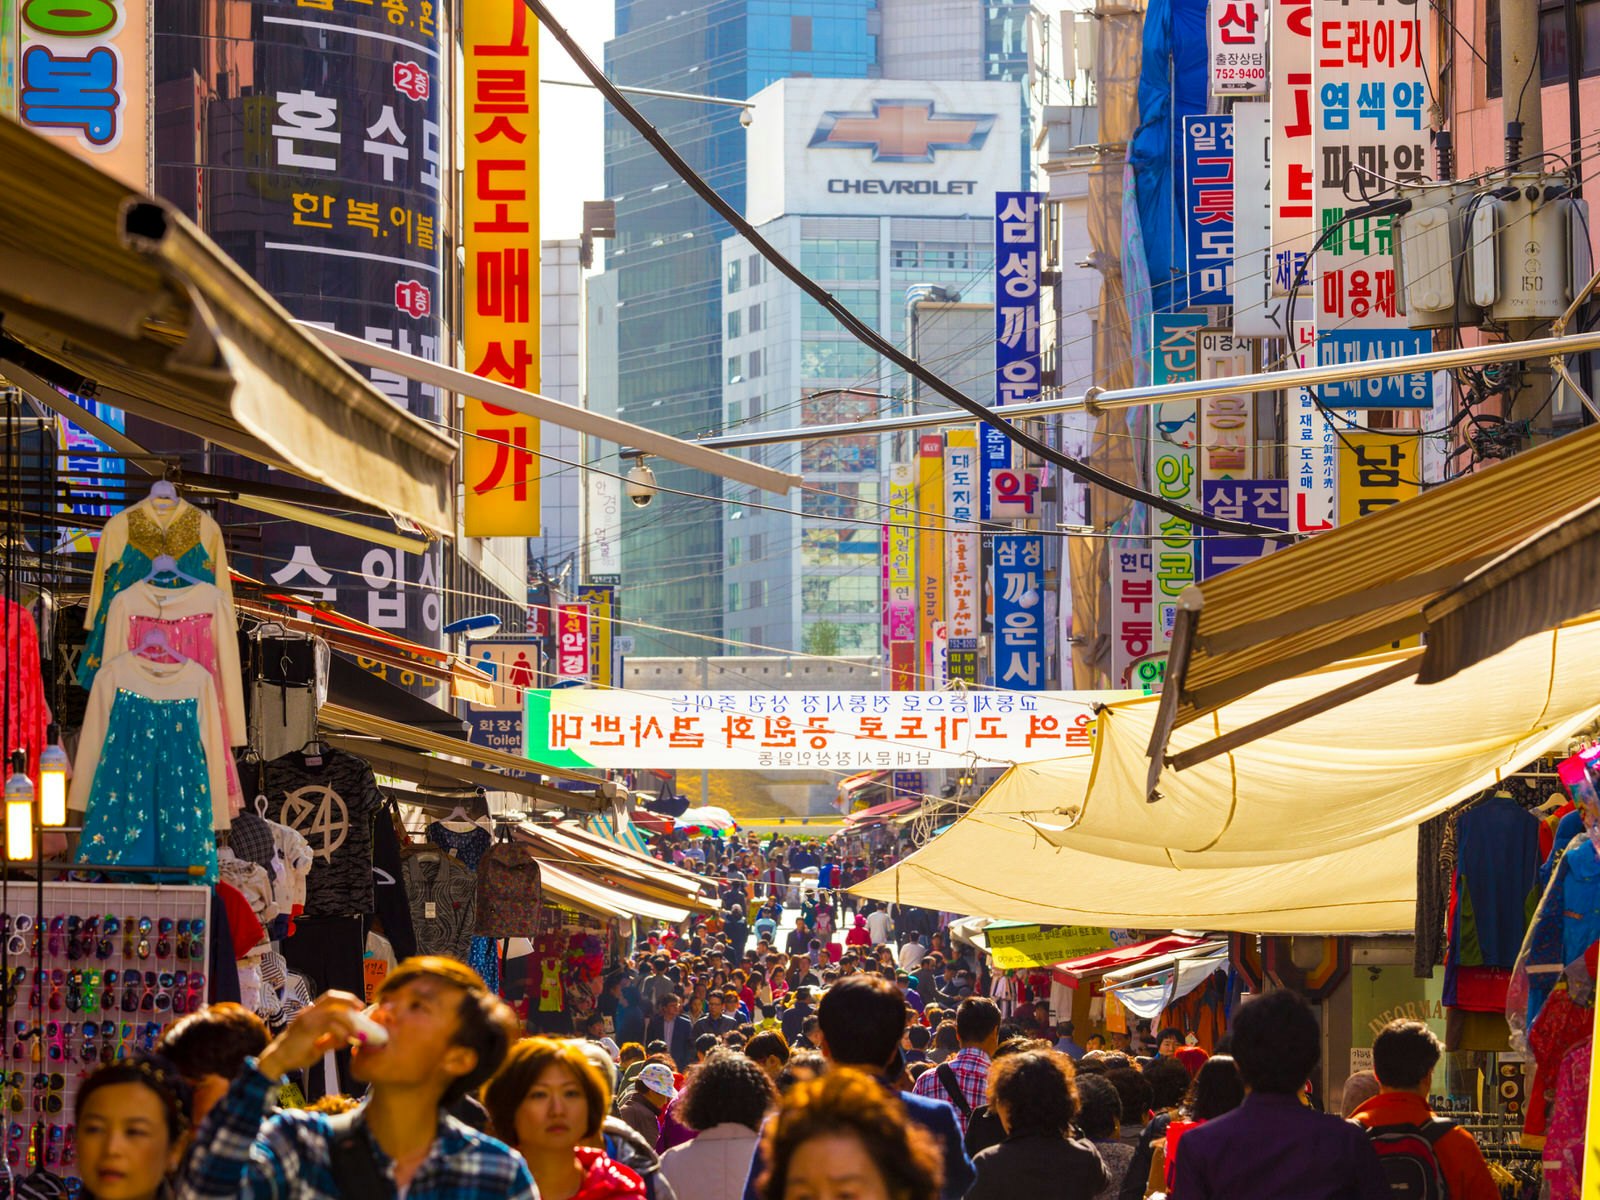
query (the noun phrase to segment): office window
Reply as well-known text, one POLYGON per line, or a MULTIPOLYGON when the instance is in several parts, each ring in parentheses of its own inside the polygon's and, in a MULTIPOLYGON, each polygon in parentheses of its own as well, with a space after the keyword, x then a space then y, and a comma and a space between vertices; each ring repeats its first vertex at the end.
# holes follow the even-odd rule
POLYGON ((810 16, 790 16, 790 50, 810 52, 813 48, 812 37, 812 21, 810 16))
POLYGON ((815 280, 874 280, 878 278, 878 242, 874 239, 804 239, 801 245, 801 268, 815 280))
POLYGON ((809 341, 802 342, 800 364, 802 378, 807 380, 828 379, 872 384, 878 368, 878 358, 870 349, 856 341, 809 341))
POLYGON ((766 580, 758 579, 750 582, 748 606, 752 608, 759 608, 764 606, 766 602, 766 580))
POLYGON ((741 561, 742 539, 738 537, 732 537, 727 540, 726 557, 726 565, 731 566, 737 565, 741 561))
POLYGON ((759 420, 763 415, 763 400, 761 396, 750 396, 748 400, 749 412, 749 417, 751 421, 759 420))
POLYGON ((741 584, 736 581, 726 584, 727 602, 727 611, 733 612, 741 610, 741 584))
POLYGON ((974 246, 964 243, 934 242, 897 242, 891 245, 891 264, 892 268, 931 271, 967 271, 975 269, 973 258, 974 246))
POLYGON ((759 348, 749 352, 747 359, 747 377, 752 380, 761 376, 763 367, 763 353, 759 348))
POLYGON ((741 356, 733 355, 728 358, 727 363, 728 370, 727 377, 727 382, 731 384, 741 382, 743 378, 741 356))
POLYGON ((747 264, 747 280, 748 286, 754 287, 763 282, 765 261, 759 254, 753 254, 748 257, 747 264))
POLYGON ((750 534, 749 543, 750 557, 751 561, 758 561, 764 557, 764 535, 759 533, 750 534))
POLYGON ((741 289, 741 262, 736 259, 729 262, 726 267, 726 294, 731 295, 738 293, 741 289))
POLYGON ((735 309, 728 312, 727 317, 727 337, 733 339, 742 336, 742 310, 735 309))
MULTIPOLYGON (((854 314, 876 329, 879 319, 879 292, 875 289, 835 289, 832 294, 854 314)), ((837 330, 840 326, 833 316, 813 300, 805 299, 802 303, 802 332, 821 332, 837 330)))
POLYGON ((875 574, 865 572, 855 575, 810 577, 802 579, 802 614, 807 615, 832 616, 841 615, 859 615, 875 612, 881 605, 881 585, 875 574))
POLYGON ((750 646, 755 647, 761 647, 764 643, 764 627, 758 626, 751 626, 746 635, 746 639, 750 646))
POLYGON ((743 405, 741 401, 734 400, 727 403, 726 416, 727 424, 731 427, 737 426, 743 422, 743 405))
POLYGON ((750 334, 760 332, 764 326, 764 304, 758 303, 749 307, 746 314, 746 321, 750 334))

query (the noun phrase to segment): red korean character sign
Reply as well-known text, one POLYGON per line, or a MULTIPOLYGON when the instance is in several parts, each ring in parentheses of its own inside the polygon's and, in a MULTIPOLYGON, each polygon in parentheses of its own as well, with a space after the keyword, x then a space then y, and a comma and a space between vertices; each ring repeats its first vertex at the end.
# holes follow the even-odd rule
MULTIPOLYGON (((463 325, 467 364, 474 374, 532 392, 539 388, 539 336, 537 26, 522 0, 465 0, 462 17, 466 65, 464 240, 466 255, 463 325)), ((464 533, 470 537, 535 535, 540 529, 539 422, 505 408, 470 399, 466 403, 462 462, 465 488, 464 533)))
POLYGON ((1264 0, 1217 0, 1207 9, 1211 94, 1220 96, 1265 95, 1267 90, 1267 33, 1269 24, 1264 0))
POLYGON ((557 607, 556 659, 558 679, 587 681, 590 676, 590 613, 588 604, 565 604, 557 607))

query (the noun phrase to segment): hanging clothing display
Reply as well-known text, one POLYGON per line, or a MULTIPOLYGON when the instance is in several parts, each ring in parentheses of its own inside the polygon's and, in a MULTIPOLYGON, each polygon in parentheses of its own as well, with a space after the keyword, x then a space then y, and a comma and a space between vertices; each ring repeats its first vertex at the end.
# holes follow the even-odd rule
POLYGON ((1538 900, 1538 873, 1542 857, 1539 847, 1541 822, 1506 792, 1499 792, 1461 814, 1457 821, 1456 863, 1445 968, 1443 1004, 1477 1012, 1504 1013, 1510 969, 1515 965, 1522 940, 1538 900))
MULTIPOLYGON (((102 531, 94 566, 86 627, 86 643, 77 677, 84 688, 91 688, 96 674, 109 657, 104 653, 105 623, 111 601, 131 585, 148 579, 156 559, 164 555, 173 558, 179 572, 196 580, 214 584, 221 593, 228 614, 223 626, 231 630, 235 624, 232 588, 221 532, 213 518, 181 498, 150 497, 109 518, 102 531)), ((190 581, 172 576, 174 587, 190 581)))
POLYGON ((384 803, 369 763, 355 755, 337 749, 323 749, 321 753, 296 752, 268 762, 263 769, 263 786, 268 798, 268 817, 298 831, 309 844, 314 860, 307 879, 306 918, 366 915, 373 911, 373 825, 384 803))
MULTIPOLYGON (((478 887, 477 873, 480 863, 493 844, 492 834, 479 825, 467 831, 455 830, 436 820, 427 827, 426 834, 429 842, 457 858, 474 873, 474 901, 468 929, 476 928, 476 894, 478 887)), ((487 936, 475 935, 471 939, 465 960, 473 967, 493 991, 499 991, 499 956, 494 941, 487 936)))
POLYGON ((331 654, 326 641, 286 630, 267 622, 240 636, 247 678, 248 742, 260 757, 269 761, 297 751, 315 737, 318 711, 326 703, 331 654))
POLYGON ((445 851, 431 848, 412 848, 403 854, 401 866, 404 885, 409 901, 419 954, 446 955, 467 962, 472 942, 477 879, 475 873, 463 862, 445 851))
POLYGON ((9 755, 19 748, 27 753, 27 771, 37 786, 39 757, 46 746, 47 731, 51 718, 44 692, 41 654, 37 628, 32 614, 25 607, 0 596, 0 619, 4 626, 0 644, 4 657, 0 662, 0 674, 5 695, 5 710, 0 718, 9 734, 9 744, 0 748, 7 756, 6 771, 9 775, 9 755))
POLYGON ((211 674, 193 660, 160 665, 126 653, 109 662, 97 673, 80 738, 68 806, 83 817, 78 861, 108 865, 203 867, 204 883, 217 881, 216 842, 211 830, 228 828, 226 773, 227 750, 211 674))

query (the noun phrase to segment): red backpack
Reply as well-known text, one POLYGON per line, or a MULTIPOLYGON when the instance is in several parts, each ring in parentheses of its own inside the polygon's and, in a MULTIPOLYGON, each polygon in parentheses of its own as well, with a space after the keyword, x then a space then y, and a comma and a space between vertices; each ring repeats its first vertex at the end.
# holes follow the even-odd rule
POLYGON ((1419 1126, 1404 1124, 1371 1127, 1367 1133, 1382 1165, 1392 1200, 1448 1200, 1449 1193, 1435 1149, 1437 1142, 1455 1127, 1452 1122, 1435 1117, 1419 1126))

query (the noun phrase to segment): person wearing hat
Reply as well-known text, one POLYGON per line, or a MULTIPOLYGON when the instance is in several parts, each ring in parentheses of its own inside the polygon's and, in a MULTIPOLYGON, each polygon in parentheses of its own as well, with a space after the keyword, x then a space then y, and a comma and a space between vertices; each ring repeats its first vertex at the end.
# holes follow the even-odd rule
POLYGON ((637 1075, 632 1093, 618 1113, 619 1117, 638 1132, 653 1146, 659 1138, 662 1112, 677 1095, 672 1068, 661 1062, 649 1062, 637 1075))

